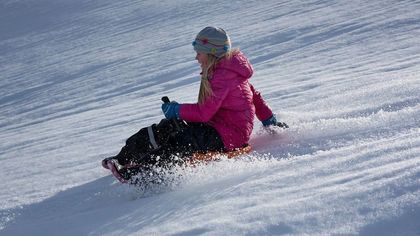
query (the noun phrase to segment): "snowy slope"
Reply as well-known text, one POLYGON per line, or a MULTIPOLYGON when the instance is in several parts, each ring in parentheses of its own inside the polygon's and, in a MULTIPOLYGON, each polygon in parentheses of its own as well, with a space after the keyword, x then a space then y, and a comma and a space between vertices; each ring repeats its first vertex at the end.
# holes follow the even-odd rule
POLYGON ((5 0, 0 2, 0 162, 0 235, 319 235, 420 235, 420 2, 415 0, 329 1, 325 0, 301 1, 208 1, 169 0, 157 1, 5 0), (191 43, 198 31, 209 24, 225 28, 230 34, 234 47, 240 47, 254 64, 253 84, 260 90, 280 119, 287 122, 292 128, 280 132, 274 137, 262 132, 260 123, 256 120, 252 143, 256 151, 236 161, 223 161, 191 169, 179 170, 177 183, 154 190, 160 193, 144 192, 119 184, 100 165, 100 159, 117 153, 127 137, 141 128, 161 119, 160 98, 165 95, 180 102, 195 102, 197 95, 199 69, 191 43))

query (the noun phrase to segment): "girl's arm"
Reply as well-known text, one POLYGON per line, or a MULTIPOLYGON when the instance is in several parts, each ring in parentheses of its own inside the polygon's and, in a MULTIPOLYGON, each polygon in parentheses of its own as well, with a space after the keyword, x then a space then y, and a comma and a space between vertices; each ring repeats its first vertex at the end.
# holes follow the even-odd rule
POLYGON ((236 74, 232 72, 225 70, 219 70, 213 75, 211 83, 212 89, 213 94, 208 98, 201 104, 196 103, 194 104, 180 104, 180 108, 179 113, 180 119, 191 122, 208 122, 220 108, 222 103, 228 94, 231 88, 226 81, 228 81, 236 76, 236 74))
POLYGON ((265 101, 262 96, 261 93, 254 88, 250 83, 250 87, 253 93, 253 101, 256 111, 256 115, 259 120, 262 121, 269 119, 272 115, 273 117, 273 113, 271 109, 265 101))

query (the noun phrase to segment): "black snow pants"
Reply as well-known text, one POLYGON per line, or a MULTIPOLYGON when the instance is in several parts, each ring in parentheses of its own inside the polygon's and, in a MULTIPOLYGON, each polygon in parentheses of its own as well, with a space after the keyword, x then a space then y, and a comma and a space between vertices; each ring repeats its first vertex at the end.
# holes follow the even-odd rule
POLYGON ((126 140, 126 144, 121 150, 115 158, 116 158, 121 165, 137 165, 160 166, 164 167, 168 165, 176 164, 183 161, 193 153, 197 152, 218 151, 223 151, 224 145, 220 136, 216 130, 211 126, 205 123, 187 123, 184 121, 163 119, 158 124, 154 124, 148 127, 143 128, 126 140))

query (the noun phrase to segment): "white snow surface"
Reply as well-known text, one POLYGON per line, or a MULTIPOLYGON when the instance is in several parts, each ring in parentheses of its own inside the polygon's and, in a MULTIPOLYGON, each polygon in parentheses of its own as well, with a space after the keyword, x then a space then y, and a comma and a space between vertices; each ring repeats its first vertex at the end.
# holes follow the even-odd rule
POLYGON ((1 0, 0 8, 0 165, 0 235, 420 235, 420 2, 416 0, 377 0, 241 1, 140 0, 136 1, 92 0, 1 0), (235 160, 224 160, 206 165, 176 170, 174 183, 150 189, 146 191, 120 184, 99 164, 103 158, 117 154, 127 138, 142 128, 163 119, 160 98, 166 95, 179 102, 196 102, 199 83, 199 69, 191 43, 199 31, 207 25, 219 26, 229 31, 234 47, 239 47, 250 59, 256 69, 251 83, 262 93, 280 120, 289 124, 290 128, 271 135, 263 131, 257 118, 251 143, 255 151, 235 160))

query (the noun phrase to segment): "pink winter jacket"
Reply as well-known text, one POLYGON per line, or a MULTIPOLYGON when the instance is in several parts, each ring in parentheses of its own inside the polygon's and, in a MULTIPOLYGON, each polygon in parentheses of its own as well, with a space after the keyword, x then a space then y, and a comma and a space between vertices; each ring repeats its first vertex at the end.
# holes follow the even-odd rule
POLYGON ((180 104, 179 114, 181 119, 190 122, 206 122, 217 130, 223 141, 226 150, 231 150, 242 146, 248 143, 253 127, 254 116, 256 115, 258 119, 262 121, 271 117, 273 113, 260 94, 248 81, 253 74, 253 70, 252 66, 246 57, 240 51, 230 59, 222 59, 216 66, 210 81, 213 95, 206 99, 203 104, 180 104))

